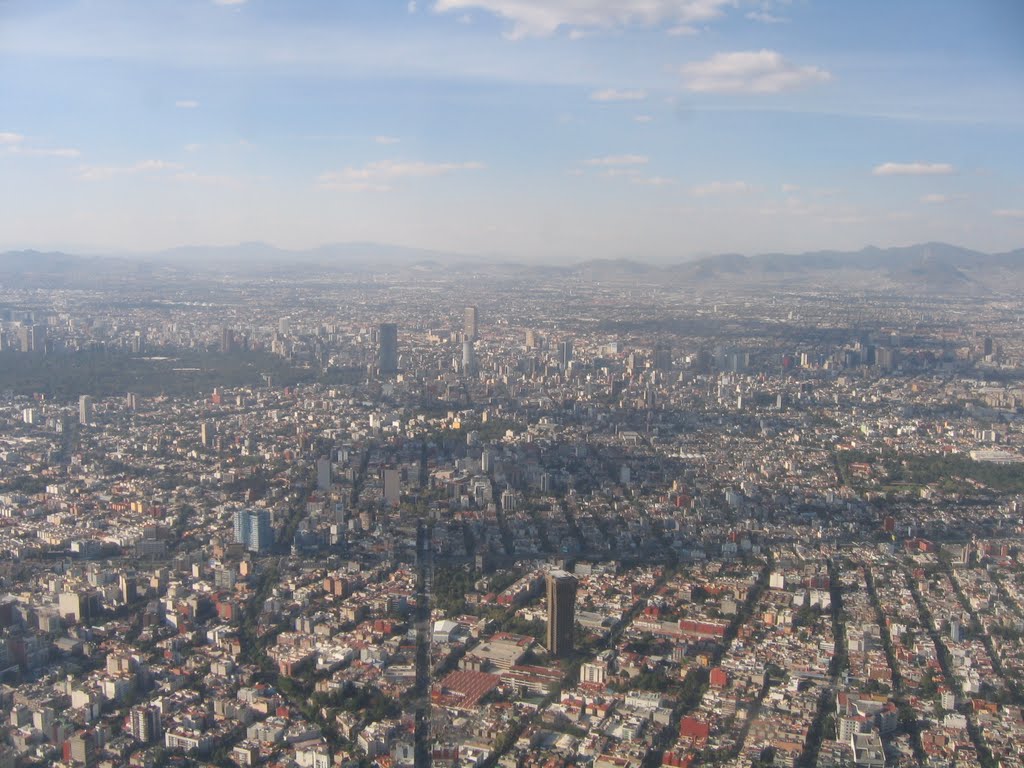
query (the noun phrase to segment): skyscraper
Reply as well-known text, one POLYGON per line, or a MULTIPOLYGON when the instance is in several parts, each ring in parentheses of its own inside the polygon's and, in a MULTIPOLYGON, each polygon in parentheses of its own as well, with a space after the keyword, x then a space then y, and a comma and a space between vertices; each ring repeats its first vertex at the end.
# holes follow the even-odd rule
POLYGON ((130 710, 130 733, 138 740, 144 743, 150 743, 156 741, 162 734, 161 712, 156 706, 136 706, 130 710))
POLYGON ((378 369, 381 374, 389 374, 398 371, 398 348, 397 325, 393 323, 382 323, 379 327, 378 340, 379 346, 378 369))
POLYGON ((81 395, 79 402, 79 423, 82 425, 87 425, 92 422, 93 416, 93 407, 92 398, 87 395, 81 395))
POLYGON ((575 605, 576 593, 576 579, 569 573, 559 570, 552 570, 547 577, 547 607, 548 611, 547 630, 547 649, 553 658, 564 658, 572 653, 574 646, 575 605))
POLYGON ((331 489, 332 476, 331 461, 326 455, 317 460, 316 464, 317 476, 317 489, 323 491, 327 491, 331 489))
POLYGON ((463 342, 462 365, 464 375, 475 375, 476 371, 476 365, 474 345, 471 340, 467 339, 463 342))
POLYGON ((46 350, 47 329, 45 325, 36 324, 31 327, 31 351, 40 354, 44 354, 46 350))
POLYGON ((672 367, 672 349, 668 342, 656 342, 654 347, 653 362, 655 369, 661 371, 669 371, 672 367))
POLYGON ((234 522, 234 536, 235 542, 244 545, 247 550, 254 552, 265 551, 273 545, 273 529, 271 525, 269 511, 265 509, 251 510, 240 509, 235 511, 234 522))
POLYGON ((559 352, 559 364, 562 369, 567 369, 569 364, 573 358, 573 343, 571 339, 566 339, 560 343, 558 348, 559 352))
POLYGON ((464 339, 472 341, 476 341, 478 337, 478 310, 476 306, 469 306, 465 308, 464 317, 464 339))
POLYGON ((398 469, 384 469, 383 476, 383 498, 389 505, 395 507, 399 505, 401 498, 401 471, 398 469))

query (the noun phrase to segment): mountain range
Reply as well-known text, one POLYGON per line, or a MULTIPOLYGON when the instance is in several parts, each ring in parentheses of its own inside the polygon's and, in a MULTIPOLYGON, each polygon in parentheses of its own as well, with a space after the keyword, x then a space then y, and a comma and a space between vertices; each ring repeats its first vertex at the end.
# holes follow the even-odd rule
POLYGON ((1003 293, 1024 287, 1024 249, 1001 253, 985 253, 939 242, 889 248, 867 247, 858 251, 818 251, 795 254, 768 253, 751 256, 730 253, 667 264, 630 259, 594 259, 566 265, 545 265, 372 243, 340 243, 304 250, 286 250, 259 242, 217 247, 191 246, 128 256, 85 256, 59 252, 11 251, 0 254, 0 285, 56 286, 162 275, 167 277, 206 274, 281 277, 295 275, 414 273, 423 276, 457 273, 523 279, 557 277, 587 281, 690 286, 697 288, 809 288, 969 294, 1003 293))

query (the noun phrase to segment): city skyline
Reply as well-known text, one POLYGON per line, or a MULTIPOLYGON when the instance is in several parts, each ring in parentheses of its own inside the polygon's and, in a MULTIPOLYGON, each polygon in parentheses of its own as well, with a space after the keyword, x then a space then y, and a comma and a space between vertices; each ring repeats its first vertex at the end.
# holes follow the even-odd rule
POLYGON ((178 266, 9 253, 0 298, 0 669, 4 684, 0 766, 255 765, 548 768, 765 767, 773 750, 789 766, 1009 768, 1024 737, 1024 340, 1020 333, 1020 255, 984 256, 935 245, 862 254, 862 269, 844 269, 844 255, 713 259, 679 270, 590 263, 578 269, 383 268, 361 273, 302 263, 178 266))
POLYGON ((0 249, 27 247, 113 253, 264 240, 288 249, 362 240, 531 260, 622 256, 666 260, 720 252, 796 251, 944 240, 983 250, 1011 250, 1024 241, 1024 163, 1015 151, 1024 133, 1024 103, 1019 86, 1024 63, 1016 38, 1023 12, 1014 2, 862 4, 664 0, 644 5, 606 0, 513 3, 491 0, 288 5, 258 0, 129 5, 121 1, 6 3, 2 7, 0 95, 7 106, 0 125, 0 249))

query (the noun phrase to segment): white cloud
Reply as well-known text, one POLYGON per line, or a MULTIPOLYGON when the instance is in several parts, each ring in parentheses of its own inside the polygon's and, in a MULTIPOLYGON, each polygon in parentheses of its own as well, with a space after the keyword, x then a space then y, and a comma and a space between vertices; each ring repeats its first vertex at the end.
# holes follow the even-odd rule
POLYGON ((53 148, 25 146, 26 136, 12 132, 0 132, 0 146, 6 147, 7 153, 25 156, 73 158, 81 155, 80 151, 74 148, 60 147, 53 148))
POLYGON ((158 160, 145 160, 137 163, 131 167, 132 172, 144 172, 164 170, 175 169, 181 169, 181 163, 158 160))
POLYGON ((612 29, 634 26, 652 26, 664 23, 683 25, 711 20, 722 15, 724 7, 734 5, 734 0, 603 0, 435 0, 434 9, 437 13, 479 8, 513 23, 509 36, 515 39, 537 36, 549 36, 563 28, 612 29))
POLYGON ((657 186, 670 186, 676 184, 675 180, 671 178, 658 176, 653 176, 651 177, 637 177, 632 179, 631 182, 638 185, 657 186))
POLYGON ((420 161, 380 161, 367 164, 361 168, 351 167, 341 171, 325 172, 317 178, 319 187, 333 189, 346 189, 360 191, 387 191, 392 181, 404 178, 420 178, 440 176, 459 171, 485 169, 484 163, 474 162, 432 163, 420 161))
POLYGON ((923 163, 919 162, 903 163, 887 162, 873 168, 872 174, 878 176, 928 175, 946 175, 954 173, 955 169, 950 163, 923 163))
POLYGON ((643 90, 629 90, 606 89, 593 92, 589 95, 592 101, 605 102, 634 101, 641 101, 647 98, 647 93, 643 90))
POLYGON ((182 167, 180 163, 158 160, 144 160, 129 166, 81 166, 78 170, 78 178, 91 181, 106 180, 116 176, 131 175, 169 170, 180 170, 182 167))
POLYGON ((638 123, 645 124, 650 123, 654 121, 653 117, 649 115, 635 115, 633 121, 638 123))
POLYGON ((632 154, 624 155, 611 155, 591 158, 585 161, 586 165, 607 167, 641 165, 647 164, 649 160, 647 156, 632 154))
POLYGON ((185 171, 174 174, 173 178, 177 181, 187 183, 193 183, 208 186, 229 186, 235 182, 229 177, 225 176, 202 174, 192 171, 185 171))
POLYGON ((765 24, 772 24, 787 23, 789 20, 783 17, 778 16, 766 11, 751 11, 746 14, 747 19, 765 24))
POLYGON ((417 11, 417 0, 410 0, 407 4, 407 12, 410 14, 415 14, 417 11))
POLYGON ((691 36, 698 34, 698 29, 690 25, 682 24, 671 27, 667 30, 667 34, 674 37, 691 36))
POLYGON ((706 197, 718 195, 745 193, 751 191, 752 187, 747 182, 741 181, 714 181, 707 184, 697 186, 692 188, 691 194, 697 197, 706 197))
POLYGON ((634 178, 640 175, 640 171, 635 167, 610 167, 605 170, 602 175, 609 178, 634 178))
POLYGON ((992 212, 994 216, 1003 218, 1024 219, 1024 209, 997 209, 992 212))
POLYGON ((921 202, 929 204, 942 204, 951 201, 953 198, 945 194, 933 193, 931 194, 927 194, 921 197, 921 202))
POLYGON ((240 6, 246 3, 248 0, 212 0, 216 5, 225 6, 240 6))
POLYGON ((797 185, 789 183, 785 183, 780 186, 783 193, 789 194, 794 192, 799 191, 800 187, 797 185))
POLYGON ((78 149, 72 148, 45 148, 23 147, 19 145, 13 145, 8 148, 9 152, 16 154, 30 156, 50 157, 73 158, 79 157, 81 153, 78 149))
POLYGON ((184 146, 185 151, 190 153, 198 151, 202 148, 203 145, 199 143, 190 143, 184 146))
POLYGON ((374 142, 378 144, 385 145, 391 145, 395 144, 400 143, 400 139, 396 137, 385 135, 379 135, 374 137, 374 142))
POLYGON ((830 73, 816 66, 803 66, 792 64, 775 51, 763 49, 759 51, 745 51, 716 54, 707 60, 695 62, 686 65, 681 69, 688 89, 695 92, 722 92, 775 93, 817 83, 828 81, 831 77, 830 73))
POLYGON ((189 99, 183 99, 175 102, 175 107, 182 109, 194 109, 199 108, 200 104, 197 100, 189 99))

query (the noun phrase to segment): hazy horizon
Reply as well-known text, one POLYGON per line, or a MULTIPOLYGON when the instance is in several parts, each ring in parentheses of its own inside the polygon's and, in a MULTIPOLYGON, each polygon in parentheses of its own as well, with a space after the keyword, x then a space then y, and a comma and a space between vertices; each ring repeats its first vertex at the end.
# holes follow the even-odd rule
POLYGON ((657 257, 641 254, 603 255, 579 258, 568 256, 553 260, 519 255, 514 253, 476 253, 422 248, 395 243, 360 241, 321 243, 308 248, 286 248, 263 240, 218 244, 183 244, 160 249, 137 250, 20 247, 0 248, 0 254, 33 252, 64 255, 81 258, 141 260, 168 258, 179 252, 217 252, 229 254, 228 258, 242 255, 245 250, 268 250, 280 256, 321 254, 328 259, 332 249, 345 249, 352 252, 340 255, 355 257, 358 249, 365 248, 367 257, 374 255, 374 251, 397 252, 410 257, 418 256, 424 259, 485 260, 495 263, 521 263, 528 266, 550 265, 567 266, 594 261, 623 261, 659 267, 696 262, 717 257, 737 255, 751 259, 764 256, 798 257, 804 255, 822 253, 856 254, 872 250, 885 251, 941 246, 988 255, 1013 254, 1024 250, 1024 245, 998 251, 987 251, 960 244, 935 241, 879 245, 875 243, 867 243, 860 247, 848 249, 819 248, 803 251, 697 252, 657 257))

